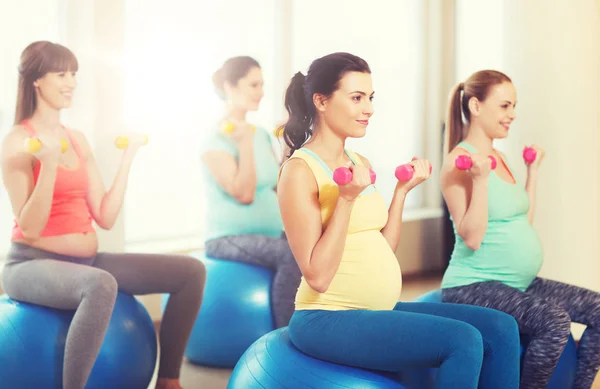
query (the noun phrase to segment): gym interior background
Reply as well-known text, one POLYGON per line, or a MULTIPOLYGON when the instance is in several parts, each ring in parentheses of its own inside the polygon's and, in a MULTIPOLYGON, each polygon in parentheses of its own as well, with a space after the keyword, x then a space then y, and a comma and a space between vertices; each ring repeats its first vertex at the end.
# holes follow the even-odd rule
MULTIPOLYGON (((539 176, 535 226, 544 244, 545 260, 541 276, 600 291, 600 137, 600 0, 401 0, 374 0, 369 3, 359 0, 169 0, 0 0, 0 53, 0 129, 4 135, 12 125, 17 87, 17 68, 21 50, 33 40, 52 40, 70 47, 81 61, 74 107, 63 114, 65 124, 84 131, 90 139, 107 183, 111 180, 119 162, 119 151, 112 146, 115 136, 127 131, 149 134, 150 142, 139 154, 132 169, 125 206, 115 227, 110 231, 99 230, 101 250, 133 252, 188 252, 202 250, 204 204, 198 147, 222 107, 211 86, 211 75, 229 55, 251 55, 261 63, 266 83, 260 110, 249 119, 270 129, 285 118, 282 100, 288 81, 297 70, 305 71, 312 59, 333 51, 348 51, 364 57, 371 65, 377 98, 374 115, 365 138, 351 142, 350 146, 370 158, 378 177, 378 186, 389 199, 394 184, 393 169, 416 155, 432 160, 434 176, 408 196, 402 239, 397 254, 406 279, 439 277, 447 265, 454 237, 439 190, 439 167, 442 161, 443 122, 449 89, 475 71, 488 67, 506 72, 514 81, 518 95, 517 117, 508 139, 497 144, 509 157, 519 179, 525 180, 525 169, 520 156, 524 144, 536 143, 547 151, 539 176)), ((13 214, 5 191, 0 193, 0 252, 7 251, 13 214)), ((160 295, 141 297, 155 322, 160 320, 160 295)), ((579 336, 581 329, 574 326, 574 335, 579 336)))

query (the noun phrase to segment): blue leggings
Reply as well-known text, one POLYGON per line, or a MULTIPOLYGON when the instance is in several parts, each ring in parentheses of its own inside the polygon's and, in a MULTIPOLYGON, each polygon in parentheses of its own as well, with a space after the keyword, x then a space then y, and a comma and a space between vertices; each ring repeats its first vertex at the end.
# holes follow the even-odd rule
POLYGON ((429 367, 439 367, 435 388, 488 389, 519 389, 520 340, 517 323, 513 317, 501 312, 481 307, 453 304, 411 303, 398 303, 392 311, 351 310, 338 311, 318 310, 301 310, 294 313, 289 325, 289 336, 295 346, 308 355, 335 363, 363 368, 396 372, 429 367))

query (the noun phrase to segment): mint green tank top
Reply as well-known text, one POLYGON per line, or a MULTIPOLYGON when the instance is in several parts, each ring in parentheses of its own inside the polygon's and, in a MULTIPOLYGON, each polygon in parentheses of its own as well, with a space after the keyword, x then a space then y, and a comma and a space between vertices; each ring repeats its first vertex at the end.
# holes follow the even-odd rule
MULTIPOLYGON (((525 291, 537 275, 543 263, 543 251, 541 242, 537 234, 527 217, 527 213, 530 205, 528 195, 523 185, 517 180, 516 185, 504 181, 493 171, 489 174, 488 191, 488 226, 480 248, 475 251, 468 248, 458 233, 454 220, 452 220, 455 238, 455 245, 449 264, 442 281, 441 288, 450 288, 488 281, 497 281, 520 290, 525 291)), ((476 153, 476 149, 466 142, 462 142, 458 145, 472 153, 476 153)), ((513 172, 506 161, 498 161, 499 164, 504 162, 509 170, 513 172)))
MULTIPOLYGON (((204 189, 206 200, 205 241, 228 236, 255 234, 278 238, 282 236, 283 226, 275 188, 277 184, 279 169, 279 164, 275 157, 269 133, 263 127, 257 127, 254 137, 254 160, 257 184, 253 202, 249 204, 241 204, 226 192, 214 178, 204 163, 201 164, 204 177, 204 189)), ((217 130, 203 141, 201 153, 213 150, 220 150, 229 152, 237 161, 239 154, 236 144, 232 139, 217 130)))

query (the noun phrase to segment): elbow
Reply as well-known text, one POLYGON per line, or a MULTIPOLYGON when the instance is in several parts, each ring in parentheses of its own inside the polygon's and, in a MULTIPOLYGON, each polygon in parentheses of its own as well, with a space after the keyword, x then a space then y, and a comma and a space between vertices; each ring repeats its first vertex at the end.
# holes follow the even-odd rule
POLYGON ((21 226, 21 231, 23 235, 24 238, 29 241, 34 241, 40 238, 41 236, 41 230, 29 228, 21 226))
POLYGON ((485 233, 486 228, 485 227, 482 229, 473 229, 459 228, 458 234, 462 240, 466 247, 473 251, 477 251, 481 246, 485 233))
POLYGON ((476 251, 481 247, 482 239, 470 237, 463 237, 463 243, 464 241, 466 247, 473 251, 476 251))
POLYGON ((477 251, 480 247, 481 246, 481 242, 471 241, 473 242, 465 242, 465 244, 469 249, 473 251, 477 251))
POLYGON ((242 193, 236 196, 236 200, 240 203, 244 205, 249 205, 253 203, 254 199, 254 193, 242 193))
POLYGON ((112 223, 100 222, 96 221, 96 224, 102 229, 107 231, 111 230, 114 226, 114 222, 112 223))
POLYGON ((312 289, 318 293, 323 293, 327 292, 332 280, 330 279, 326 279, 322 277, 315 277, 309 278, 305 277, 306 280, 308 284, 311 288, 312 289))
POLYGON ((117 218, 113 218, 113 220, 108 220, 99 216, 94 216, 93 218, 97 226, 102 229, 107 231, 112 229, 113 228, 117 218))

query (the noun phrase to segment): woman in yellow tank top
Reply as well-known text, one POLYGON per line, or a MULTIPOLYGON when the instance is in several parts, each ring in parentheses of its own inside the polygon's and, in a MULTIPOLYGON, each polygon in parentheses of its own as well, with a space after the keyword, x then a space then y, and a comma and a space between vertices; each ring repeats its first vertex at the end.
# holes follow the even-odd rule
POLYGON ((415 368, 440 367, 435 388, 517 389, 519 382, 519 337, 515 319, 503 313, 479 307, 449 304, 399 303, 401 287, 401 272, 394 253, 399 242, 404 201, 408 192, 430 176, 429 161, 415 159, 410 163, 414 170, 413 179, 398 182, 389 210, 370 178, 370 164, 367 159, 345 148, 345 139, 363 137, 373 111, 373 92, 369 66, 363 59, 347 53, 334 53, 313 61, 306 76, 298 73, 293 77, 284 99, 290 117, 284 128, 284 137, 292 155, 281 168, 278 189, 278 197, 285 230, 292 250, 303 275, 296 297, 296 310, 289 325, 290 340, 302 351, 319 359, 364 368, 399 372, 415 368), (342 165, 350 169, 352 178, 347 184, 337 185, 333 179, 333 171, 342 165))

